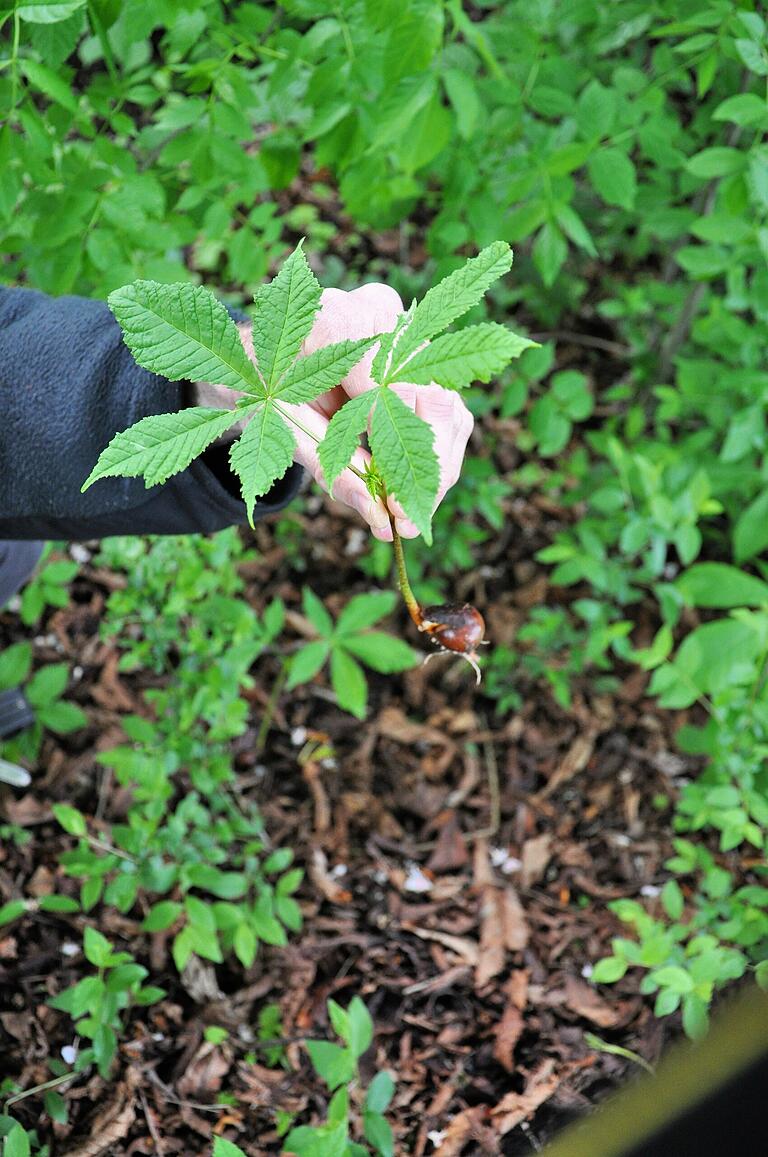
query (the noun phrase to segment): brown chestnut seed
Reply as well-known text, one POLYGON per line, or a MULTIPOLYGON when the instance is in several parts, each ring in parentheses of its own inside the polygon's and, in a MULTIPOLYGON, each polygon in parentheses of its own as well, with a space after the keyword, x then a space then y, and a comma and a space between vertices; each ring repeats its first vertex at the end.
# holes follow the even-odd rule
POLYGON ((482 615, 470 604, 426 607, 422 612, 421 630, 429 634, 435 643, 447 650, 463 654, 473 654, 482 642, 485 631, 485 625, 482 615))
MULTIPOLYGON (((480 613, 470 604, 427 607, 421 614, 419 630, 428 634, 433 642, 444 652, 453 652, 466 660, 475 672, 477 684, 481 683, 481 672, 477 662, 476 648, 484 642, 485 623, 480 613)), ((433 656, 427 656, 426 661, 433 656)))

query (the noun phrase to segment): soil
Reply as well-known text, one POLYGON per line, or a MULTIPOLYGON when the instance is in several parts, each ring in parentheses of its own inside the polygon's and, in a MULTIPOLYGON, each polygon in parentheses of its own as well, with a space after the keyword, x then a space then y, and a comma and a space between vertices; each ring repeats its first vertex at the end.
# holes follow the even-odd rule
MULTIPOLYGON (((87 919, 152 967, 152 981, 168 990, 165 1001, 132 1014, 112 1080, 82 1079, 68 1089, 69 1124, 40 1127, 55 1155, 208 1154, 213 1130, 239 1142, 248 1154, 280 1152, 274 1109, 320 1120, 327 1100, 299 1042, 304 1036, 332 1038, 325 1000, 363 996, 375 1020, 376 1038, 362 1071, 390 1070, 398 1086, 390 1113, 400 1154, 528 1154, 626 1080, 637 1066, 590 1043, 588 1033, 656 1062, 676 1022, 655 1020, 632 972, 612 987, 589 984, 590 965, 608 953, 620 926, 606 905, 614 898, 644 896, 653 907, 670 845, 669 811, 657 806, 686 767, 674 750, 674 719, 643 697, 645 676, 629 671, 611 695, 593 692, 589 674, 576 681, 573 708, 563 711, 542 686, 529 686, 521 710, 499 715, 464 663, 445 657, 397 678, 373 677, 370 714, 364 725, 339 711, 321 680, 281 698, 262 756, 253 752, 276 669, 262 661, 252 699, 252 728, 235 744, 243 794, 258 802, 274 842, 294 847, 308 875, 300 893, 305 925, 286 949, 266 949, 250 970, 204 963, 178 977, 164 937, 142 934, 138 920, 98 909, 87 919), (288 1069, 249 1063, 259 1008, 268 1001, 281 1005, 288 1069), (319 763, 298 758, 308 738, 329 745, 334 755, 319 763), (212 1046, 202 1035, 209 1024, 229 1029, 227 1042, 212 1046)), ((120 717, 138 704, 143 675, 117 674, 115 645, 98 638, 111 577, 90 562, 73 583, 70 606, 52 612, 35 637, 36 663, 65 660, 82 671, 71 697, 89 713, 89 727, 64 740, 46 736, 32 790, 3 792, 2 815, 30 837, 21 847, 8 839, 0 851, 0 899, 74 889, 57 867, 58 854, 72 844, 51 817, 52 802, 74 802, 96 821, 117 818, 125 804, 93 757, 120 739, 120 717)), ((46 1059, 72 1043, 69 1019, 45 1006, 45 999, 90 968, 69 946, 81 940, 83 916, 38 913, 3 930, 0 936, 0 1072, 26 1089, 50 1077, 46 1059)), ((351 594, 371 586, 357 565, 358 527, 329 503, 313 498, 297 513, 313 585, 351 594)), ((479 602, 498 643, 531 599, 564 598, 530 557, 513 560, 479 602)), ((297 607, 302 579, 272 524, 256 525, 257 561, 245 564, 248 598, 259 608, 277 594, 297 607)), ((0 614, 2 643, 27 635, 12 612, 0 614)), ((34 1126, 40 1102, 34 1096, 16 1106, 20 1120, 34 1126)), ((542 511, 516 503, 512 517, 542 521, 542 511)), ((402 632, 417 643, 403 611, 402 632)))

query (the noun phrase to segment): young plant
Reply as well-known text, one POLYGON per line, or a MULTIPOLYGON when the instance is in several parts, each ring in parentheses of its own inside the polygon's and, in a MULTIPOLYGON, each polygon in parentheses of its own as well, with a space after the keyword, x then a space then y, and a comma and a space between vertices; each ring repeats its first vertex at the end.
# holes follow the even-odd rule
POLYGON ((38 623, 47 606, 62 608, 69 603, 69 585, 79 570, 79 564, 71 559, 59 558, 48 561, 54 548, 48 544, 37 570, 25 587, 20 597, 20 617, 25 626, 32 626, 38 623))
POLYGON ((320 637, 305 644, 291 658, 288 669, 287 688, 291 689, 312 679, 326 663, 330 662, 331 682, 340 707, 361 719, 365 717, 367 702, 367 683, 361 662, 379 673, 390 674, 408 669, 419 663, 418 655, 403 641, 371 628, 392 611, 395 598, 393 592, 383 591, 354 596, 344 608, 335 623, 323 604, 311 590, 304 588, 303 607, 305 615, 320 637))
MULTIPOLYGON (((306 1041, 306 1047, 315 1071, 333 1094, 329 1103, 326 1122, 316 1126, 300 1126, 292 1128, 283 1142, 283 1151, 296 1157, 394 1157, 394 1140, 392 1130, 384 1114, 391 1101, 395 1087, 392 1077, 385 1070, 376 1073, 364 1093, 360 1087, 358 1061, 371 1045, 373 1037, 373 1022, 363 1000, 354 996, 346 1010, 331 999, 327 1005, 331 1024, 343 1043, 324 1041, 306 1041), (355 1132, 362 1134, 365 1144, 351 1139, 355 1132)), ((247 1157, 242 1148, 223 1138, 217 1137, 214 1141, 212 1157, 247 1157)))
POLYGON ((0 653, 0 691, 23 687, 25 696, 35 715, 34 724, 4 744, 1 751, 12 761, 22 759, 35 760, 39 752, 45 728, 60 734, 68 734, 86 725, 87 717, 81 709, 64 698, 69 680, 69 669, 65 663, 47 664, 31 675, 33 656, 32 645, 28 642, 18 642, 0 653))
MULTIPOLYGON (((329 489, 347 467, 363 433, 367 432, 375 463, 364 477, 372 495, 395 498, 429 543, 440 477, 432 428, 404 403, 392 386, 399 381, 461 389, 478 380, 488 382, 533 343, 498 324, 486 322, 451 333, 443 332, 482 300, 489 287, 512 267, 510 245, 496 241, 440 282, 399 318, 393 332, 329 345, 303 358, 298 355, 320 308, 321 288, 298 245, 273 281, 256 292, 253 331, 254 363, 246 355, 237 328, 222 304, 205 288, 137 281, 110 294, 109 304, 122 328, 125 340, 140 365, 171 380, 205 381, 229 387, 240 394, 233 411, 194 406, 174 414, 152 415, 116 435, 100 456, 83 489, 108 476, 143 476, 147 487, 161 483, 188 466, 204 449, 238 422, 246 423, 230 451, 230 463, 239 480, 250 521, 255 503, 291 466, 296 446, 293 428, 299 424, 284 405, 309 402, 337 385, 370 348, 379 345, 370 371, 376 386, 346 403, 333 417, 318 452, 329 489)), ((393 523, 401 586, 416 624, 449 649, 472 656, 484 630, 456 621, 456 607, 424 618, 415 612, 393 523)))
POLYGON ((147 969, 135 962, 129 953, 115 951, 111 942, 93 927, 85 926, 83 950, 87 961, 97 969, 97 975, 87 976, 49 1001, 53 1008, 69 1013, 73 1017, 77 1034, 89 1040, 92 1044, 80 1052, 75 1063, 75 1071, 81 1072, 94 1063, 101 1077, 108 1077, 117 1049, 118 1035, 123 1030, 122 1015, 132 1005, 150 1005, 166 994, 162 989, 142 984, 148 975, 147 969))

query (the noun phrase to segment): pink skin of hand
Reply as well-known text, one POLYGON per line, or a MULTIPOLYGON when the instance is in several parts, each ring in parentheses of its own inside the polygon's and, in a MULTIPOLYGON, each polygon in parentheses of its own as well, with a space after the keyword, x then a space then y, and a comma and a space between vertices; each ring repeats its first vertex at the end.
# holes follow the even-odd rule
MULTIPOLYGON (((307 355, 329 344, 348 339, 358 339, 392 331, 404 305, 395 290, 385 284, 371 283, 350 292, 334 289, 323 290, 320 310, 310 333, 302 347, 302 354, 307 355)), ((472 415, 457 393, 437 385, 417 386, 404 383, 392 387, 406 404, 434 429, 434 447, 440 465, 440 484, 435 506, 439 505, 447 491, 458 481, 468 440, 473 428, 472 415)), ((345 401, 375 387, 369 371, 378 346, 374 346, 350 372, 340 385, 308 403, 294 404, 282 403, 281 408, 321 441, 324 436, 330 420, 345 401)), ((349 470, 344 470, 334 484, 332 496, 358 512, 368 524, 374 536, 383 541, 392 541, 392 530, 388 514, 381 500, 372 498, 362 480, 349 470)), ((296 425, 296 459, 324 490, 328 491, 317 453, 317 443, 296 425)), ((390 497, 389 504, 398 533, 405 538, 415 538, 419 532, 395 500, 390 497)), ((370 453, 359 448, 351 461, 362 473, 370 460, 370 453)), ((246 353, 254 357, 249 325, 238 326, 246 353)))

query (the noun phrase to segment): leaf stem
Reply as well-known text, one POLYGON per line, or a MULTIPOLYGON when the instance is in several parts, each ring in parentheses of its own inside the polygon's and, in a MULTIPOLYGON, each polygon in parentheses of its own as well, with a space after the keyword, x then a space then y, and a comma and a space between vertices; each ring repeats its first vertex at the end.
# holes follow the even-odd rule
MULTIPOLYGON (((394 516, 389 512, 390 521, 393 537, 393 544, 399 588, 411 617, 416 626, 420 629, 423 621, 421 608, 411 588, 408 576, 402 540, 396 528, 394 516)), ((382 497, 386 507, 386 493, 382 497)))
MULTIPOLYGON (((277 401, 273 401, 274 408, 280 416, 295 426, 319 446, 321 439, 311 431, 290 413, 288 413, 281 407, 277 401)), ((365 475, 350 463, 346 468, 353 472, 361 480, 365 481, 365 475)))

